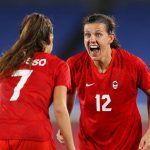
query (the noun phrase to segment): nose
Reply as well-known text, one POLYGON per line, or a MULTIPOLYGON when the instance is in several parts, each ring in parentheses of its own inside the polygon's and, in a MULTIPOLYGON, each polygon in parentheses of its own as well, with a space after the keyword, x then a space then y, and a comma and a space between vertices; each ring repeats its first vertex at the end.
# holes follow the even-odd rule
POLYGON ((89 40, 91 41, 89 42, 95 42, 96 40, 95 36, 93 35, 91 35, 89 40))

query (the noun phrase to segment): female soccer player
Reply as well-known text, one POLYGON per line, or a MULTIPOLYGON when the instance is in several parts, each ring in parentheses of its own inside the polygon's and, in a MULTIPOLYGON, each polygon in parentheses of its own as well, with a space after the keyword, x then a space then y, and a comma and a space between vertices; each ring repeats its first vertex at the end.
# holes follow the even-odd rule
POLYGON ((48 17, 38 13, 33 13, 26 16, 23 21, 20 28, 20 35, 18 39, 14 45, 7 51, 4 54, 0 59, 0 150, 8 150, 12 149, 19 150, 55 150, 56 148, 53 139, 52 132, 52 128, 49 116, 49 108, 53 99, 54 106, 54 110, 57 122, 61 130, 65 140, 66 148, 69 150, 75 150, 72 134, 69 116, 66 105, 66 97, 67 89, 70 88, 70 74, 68 65, 64 61, 53 55, 51 53, 53 46, 53 25, 48 17))
MULTIPOLYGON (((68 96, 68 108, 70 113, 73 106, 76 90, 78 95, 81 110, 79 132, 79 150, 138 150, 138 148, 145 150, 150 149, 150 117, 149 120, 149 127, 141 141, 142 133, 142 129, 141 118, 137 106, 136 97, 137 99, 138 88, 142 89, 148 96, 148 106, 149 118, 150 116, 150 111, 149 107, 150 101, 150 73, 146 64, 139 58, 121 48, 116 38, 115 33, 116 24, 112 17, 102 14, 92 14, 92 15, 85 17, 83 24, 84 30, 84 43, 86 50, 68 59, 68 63, 70 67, 72 80, 72 90, 68 96)), ((62 141, 62 137, 58 134, 57 138, 62 141)))

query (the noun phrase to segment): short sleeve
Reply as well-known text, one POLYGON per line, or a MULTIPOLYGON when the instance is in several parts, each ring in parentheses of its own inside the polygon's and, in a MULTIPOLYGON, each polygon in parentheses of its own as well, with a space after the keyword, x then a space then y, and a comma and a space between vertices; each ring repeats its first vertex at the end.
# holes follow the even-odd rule
POLYGON ((146 92, 149 88, 150 90, 150 71, 148 67, 143 60, 139 59, 138 64, 138 87, 142 89, 142 90, 146 92))
POLYGON ((75 81, 75 71, 73 63, 71 58, 70 57, 67 61, 68 64, 70 69, 71 81, 71 90, 69 91, 71 94, 72 88, 73 90, 76 86, 75 81))
POLYGON ((62 62, 58 65, 55 75, 55 84, 56 86, 61 85, 66 86, 70 91, 71 86, 70 71, 68 64, 66 62, 62 62))

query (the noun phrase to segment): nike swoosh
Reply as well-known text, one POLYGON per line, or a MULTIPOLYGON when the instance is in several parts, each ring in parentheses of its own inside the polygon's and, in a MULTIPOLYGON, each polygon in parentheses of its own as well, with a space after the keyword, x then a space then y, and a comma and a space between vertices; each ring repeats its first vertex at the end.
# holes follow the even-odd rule
POLYGON ((86 87, 88 87, 94 85, 95 83, 90 84, 86 83, 86 87))

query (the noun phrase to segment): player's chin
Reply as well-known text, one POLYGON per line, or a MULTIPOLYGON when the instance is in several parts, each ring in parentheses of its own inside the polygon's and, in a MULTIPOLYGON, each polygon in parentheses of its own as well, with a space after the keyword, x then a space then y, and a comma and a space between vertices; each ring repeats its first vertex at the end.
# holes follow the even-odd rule
POLYGON ((96 53, 96 54, 91 51, 89 51, 89 54, 92 59, 98 60, 100 57, 101 56, 100 53, 96 53))
POLYGON ((90 58, 94 61, 99 61, 99 57, 94 56, 90 55, 90 58))

